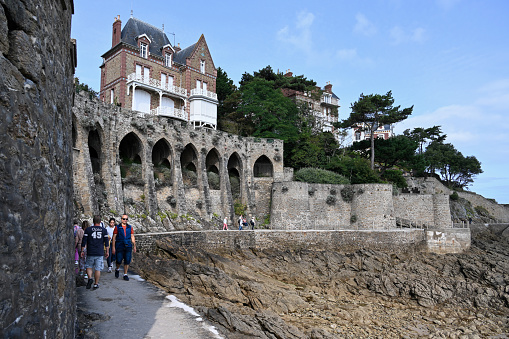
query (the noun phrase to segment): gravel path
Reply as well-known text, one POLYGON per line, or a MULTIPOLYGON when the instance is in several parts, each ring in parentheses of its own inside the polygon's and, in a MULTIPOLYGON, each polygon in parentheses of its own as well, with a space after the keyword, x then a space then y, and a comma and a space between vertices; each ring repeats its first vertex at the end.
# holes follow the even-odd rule
POLYGON ((80 322, 80 327, 85 328, 82 338, 121 338, 125 339, 154 338, 184 338, 188 339, 221 338, 214 329, 204 321, 196 314, 191 314, 191 309, 175 300, 171 300, 165 293, 149 283, 142 280, 139 276, 130 275, 130 281, 124 281, 121 273, 120 278, 115 279, 114 274, 102 271, 99 289, 87 289, 83 286, 77 287, 78 308, 85 316, 80 322), (83 327, 82 320, 86 321, 87 325, 83 327))

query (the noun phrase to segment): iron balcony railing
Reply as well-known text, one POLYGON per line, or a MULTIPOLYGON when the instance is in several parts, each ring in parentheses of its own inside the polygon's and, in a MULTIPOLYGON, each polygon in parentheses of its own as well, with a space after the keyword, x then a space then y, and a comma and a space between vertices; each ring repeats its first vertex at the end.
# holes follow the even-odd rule
POLYGON ((191 89, 191 96, 199 95, 207 97, 212 99, 217 100, 217 94, 213 92, 207 90, 196 88, 195 89, 191 89))
POLYGON ((150 110, 150 114, 154 115, 170 117, 179 119, 187 121, 187 115, 185 111, 186 110, 170 107, 160 106, 158 107, 150 110))

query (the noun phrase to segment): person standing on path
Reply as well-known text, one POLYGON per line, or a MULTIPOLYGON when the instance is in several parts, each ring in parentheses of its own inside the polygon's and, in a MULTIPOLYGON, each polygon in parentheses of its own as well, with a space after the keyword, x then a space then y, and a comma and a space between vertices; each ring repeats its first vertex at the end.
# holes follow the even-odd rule
POLYGON ((120 263, 124 262, 124 274, 123 279, 129 282, 129 278, 127 274, 129 265, 131 261, 133 252, 136 253, 136 245, 135 241, 134 232, 132 226, 127 223, 128 217, 125 213, 122 217, 121 224, 117 225, 114 230, 113 235, 112 245, 113 247, 112 252, 116 257, 116 262, 115 277, 118 278, 119 274, 120 263))
POLYGON ((243 224, 243 217, 241 214, 238 221, 239 225, 239 230, 243 230, 242 226, 243 224))
POLYGON ((75 243, 75 273, 77 274, 81 271, 79 265, 79 259, 80 261, 82 243, 84 232, 82 228, 78 226, 78 222, 76 219, 73 224, 74 224, 73 229, 74 229, 75 243))
POLYGON ((253 216, 250 221, 251 226, 251 230, 254 230, 255 226, 255 220, 254 216, 253 216))
POLYGON ((110 218, 108 227, 105 229, 107 230, 110 242, 109 255, 107 258, 108 269, 108 273, 111 273, 112 271, 113 266, 112 265, 114 259, 115 261, 115 257, 116 256, 112 255, 112 242, 113 234, 115 227, 115 220, 114 218, 110 218))
POLYGON ((93 226, 88 227, 84 232, 82 252, 82 256, 84 255, 84 251, 87 250, 86 267, 88 278, 86 288, 90 289, 92 285, 92 281, 94 283, 93 289, 97 289, 99 286, 99 280, 101 271, 104 267, 103 260, 104 256, 108 257, 109 247, 109 239, 107 231, 104 227, 101 226, 101 217, 97 215, 93 217, 93 226), (94 279, 92 279, 92 273, 94 273, 94 279), (106 247, 106 251, 105 253, 104 247, 106 247))
POLYGON ((223 230, 228 230, 227 217, 225 217, 223 221, 223 230))

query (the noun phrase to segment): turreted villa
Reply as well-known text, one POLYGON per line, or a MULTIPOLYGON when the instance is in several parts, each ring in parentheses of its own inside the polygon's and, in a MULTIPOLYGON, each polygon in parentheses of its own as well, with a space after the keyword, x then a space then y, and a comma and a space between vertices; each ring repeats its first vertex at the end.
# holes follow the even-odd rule
POLYGON ((137 111, 144 115, 156 115, 170 117, 190 122, 196 127, 206 127, 215 129, 217 125, 217 105, 216 82, 217 72, 203 34, 197 42, 184 49, 172 45, 164 31, 138 19, 131 17, 122 30, 122 23, 118 15, 113 24, 111 49, 102 55, 100 97, 102 101, 137 111))

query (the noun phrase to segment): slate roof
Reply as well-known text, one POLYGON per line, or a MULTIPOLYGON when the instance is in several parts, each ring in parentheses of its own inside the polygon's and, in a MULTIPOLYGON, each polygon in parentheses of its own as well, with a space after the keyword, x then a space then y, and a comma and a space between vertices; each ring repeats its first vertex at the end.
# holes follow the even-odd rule
POLYGON ((193 52, 196 45, 196 43, 192 45, 176 53, 175 53, 173 58, 174 62, 184 65, 186 65, 186 60, 192 53, 193 52))
POLYGON ((121 42, 123 42, 133 46, 138 46, 137 37, 143 34, 147 35, 151 41, 149 46, 149 50, 150 54, 155 55, 162 56, 162 47, 166 45, 171 45, 170 41, 166 35, 162 30, 140 20, 135 18, 130 18, 122 30, 121 35, 121 42))

